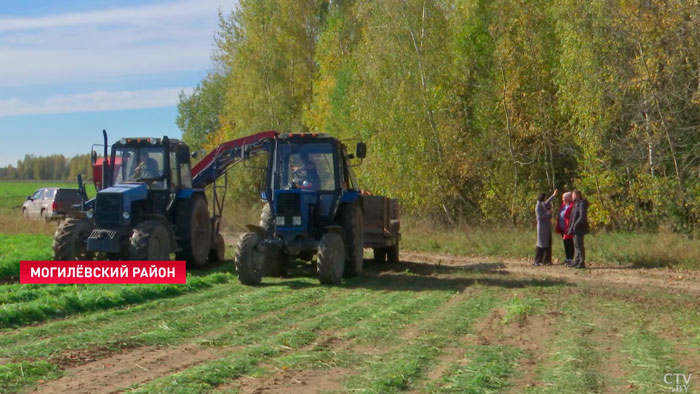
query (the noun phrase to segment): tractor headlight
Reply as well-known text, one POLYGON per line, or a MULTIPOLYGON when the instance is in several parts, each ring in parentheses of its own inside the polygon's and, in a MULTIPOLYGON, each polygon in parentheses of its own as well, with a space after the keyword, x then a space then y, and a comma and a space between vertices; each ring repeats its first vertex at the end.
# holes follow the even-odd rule
POLYGON ((86 215, 88 219, 92 219, 94 216, 94 211, 91 209, 89 209, 86 213, 86 215))
POLYGON ((128 211, 124 211, 122 214, 123 219, 128 220, 130 219, 130 213, 128 211))
POLYGON ((285 217, 281 216, 277 216, 279 217, 276 217, 276 225, 279 226, 284 226, 285 224, 285 217))
POLYGON ((292 225, 295 226, 301 226, 301 217, 299 216, 294 216, 292 219, 292 225))

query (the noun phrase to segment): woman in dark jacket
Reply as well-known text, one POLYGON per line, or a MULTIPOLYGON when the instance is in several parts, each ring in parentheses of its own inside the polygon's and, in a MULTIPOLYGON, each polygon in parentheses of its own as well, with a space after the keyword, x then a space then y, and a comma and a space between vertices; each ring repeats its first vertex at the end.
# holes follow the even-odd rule
POLYGON ((551 202, 557 193, 556 189, 553 194, 545 201, 546 195, 542 192, 538 197, 535 209, 537 220, 537 241, 534 265, 551 265, 551 223, 552 211, 551 202))
POLYGON ((580 191, 577 190, 573 192, 574 204, 571 215, 571 221, 566 234, 573 235, 576 254, 574 262, 572 266, 575 268, 585 268, 585 258, 584 235, 589 232, 589 227, 587 217, 588 201, 584 199, 580 191))

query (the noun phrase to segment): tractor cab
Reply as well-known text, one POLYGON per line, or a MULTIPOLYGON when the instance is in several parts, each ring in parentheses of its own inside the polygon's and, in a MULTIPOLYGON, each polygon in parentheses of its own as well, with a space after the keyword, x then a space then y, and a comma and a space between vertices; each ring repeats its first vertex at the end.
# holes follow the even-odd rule
POLYGON ((191 188, 191 177, 189 149, 183 142, 165 138, 132 138, 122 139, 113 145, 111 162, 114 163, 111 176, 114 184, 145 184, 151 191, 176 191, 182 188, 191 188))
MULTIPOLYGON (((290 242, 299 238, 319 238, 324 227, 335 224, 339 206, 345 194, 346 199, 356 199, 359 190, 350 166, 345 146, 342 142, 328 135, 304 133, 305 134, 282 134, 276 139, 269 165, 272 170, 267 172, 266 190, 263 194, 263 199, 267 200, 271 208, 276 236, 290 242)), ((267 228, 271 232, 272 226, 267 228)))

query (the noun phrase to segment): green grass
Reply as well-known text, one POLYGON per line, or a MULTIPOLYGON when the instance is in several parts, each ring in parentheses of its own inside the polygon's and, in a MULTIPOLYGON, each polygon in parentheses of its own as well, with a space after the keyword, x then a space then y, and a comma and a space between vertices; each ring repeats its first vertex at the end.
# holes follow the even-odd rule
POLYGON ((43 381, 60 377, 63 373, 55 365, 46 361, 38 361, 34 362, 25 362, 11 363, 0 365, 0 392, 5 393, 16 392, 26 387, 28 381, 32 384, 42 383, 43 381))
POLYGON ((454 364, 447 370, 446 375, 428 389, 430 393, 471 393, 475 394, 488 393, 500 393, 505 391, 509 386, 508 378, 515 372, 517 362, 523 355, 522 351, 513 347, 493 345, 486 345, 482 346, 472 346, 465 355, 469 362, 465 365, 454 364))
MULTIPOLYGON (((17 326, 44 321, 50 318, 69 316, 73 314, 106 309, 134 304, 153 299, 177 296, 186 293, 205 289, 217 284, 226 283, 233 279, 232 274, 218 273, 203 277, 189 276, 186 284, 119 285, 49 285, 41 287, 37 287, 35 291, 43 295, 33 295, 17 287, 23 293, 19 298, 8 294, 4 298, 15 298, 15 302, 5 304, 0 310, 0 328, 17 326), (56 287, 65 287, 65 290, 57 290, 56 287), (18 298, 28 300, 22 302, 18 298), (53 292, 53 296, 47 295, 53 292)), ((4 297, 0 292, 0 298, 4 297)))
MULTIPOLYGON (((467 226, 446 227, 424 222, 414 222, 409 219, 402 224, 402 249, 411 250, 448 253, 463 256, 490 256, 533 259, 536 237, 535 228, 522 228, 504 227, 498 228, 467 226)), ((663 267, 678 267, 694 269, 700 269, 700 243, 681 234, 676 234, 663 229, 658 233, 640 233, 598 232, 585 237, 587 261, 610 266, 663 267)), ((564 250, 560 236, 553 232, 553 258, 564 261, 564 250)))
POLYGON ((547 383, 543 386, 537 387, 527 391, 534 393, 589 393, 600 392, 604 384, 605 377, 599 369, 602 360, 605 356, 600 349, 600 345, 594 338, 593 334, 601 328, 592 323, 593 314, 574 305, 568 303, 564 308, 564 318, 560 325, 557 338, 553 343, 553 355, 539 367, 539 380, 547 383))
POLYGON ((507 324, 513 321, 523 321, 532 315, 539 313, 544 309, 545 305, 544 301, 538 298, 528 297, 521 298, 515 295, 506 305, 506 314, 503 318, 503 323, 507 324))
POLYGON ((46 235, 34 234, 20 234, 12 235, 0 234, 0 279, 10 277, 15 277, 19 276, 19 264, 20 260, 49 260, 52 256, 51 252, 52 238, 46 235))

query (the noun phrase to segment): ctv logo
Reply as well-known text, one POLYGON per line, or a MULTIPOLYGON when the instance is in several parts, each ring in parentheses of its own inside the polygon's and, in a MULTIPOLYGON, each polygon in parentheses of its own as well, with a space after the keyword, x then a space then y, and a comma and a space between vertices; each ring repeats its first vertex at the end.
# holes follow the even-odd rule
POLYGON ((678 393, 687 393, 689 389, 692 373, 689 373, 687 376, 683 373, 666 373, 663 378, 665 384, 671 386, 671 392, 678 393))

